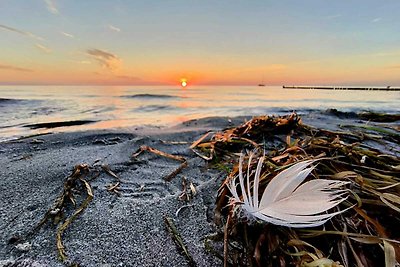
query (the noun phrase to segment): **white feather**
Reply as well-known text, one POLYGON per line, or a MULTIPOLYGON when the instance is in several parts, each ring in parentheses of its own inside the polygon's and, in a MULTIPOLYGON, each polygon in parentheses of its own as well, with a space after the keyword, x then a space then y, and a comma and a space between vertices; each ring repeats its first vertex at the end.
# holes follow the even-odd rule
POLYGON ((301 184, 308 176, 315 167, 306 168, 317 160, 309 160, 297 163, 290 167, 282 171, 271 180, 263 192, 260 202, 258 196, 261 171, 264 157, 259 159, 253 181, 253 191, 251 192, 250 174, 251 154, 248 164, 246 179, 246 189, 243 172, 243 161, 244 157, 242 154, 239 161, 239 172, 238 177, 243 200, 240 199, 235 181, 237 177, 231 180, 228 187, 236 203, 242 203, 242 208, 248 216, 252 216, 270 223, 290 227, 312 227, 322 225, 334 216, 346 210, 330 213, 325 213, 336 206, 347 198, 347 191, 341 188, 349 182, 321 179, 315 179, 301 184))

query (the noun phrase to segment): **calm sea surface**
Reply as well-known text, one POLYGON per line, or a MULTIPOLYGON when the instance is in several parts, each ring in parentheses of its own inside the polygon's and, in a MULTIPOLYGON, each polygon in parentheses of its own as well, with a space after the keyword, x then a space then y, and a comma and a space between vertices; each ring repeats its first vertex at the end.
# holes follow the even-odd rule
POLYGON ((186 120, 211 116, 226 116, 276 114, 286 114, 291 111, 304 112, 312 112, 334 108, 343 111, 361 111, 365 110, 394 113, 400 113, 400 92, 310 90, 284 89, 280 87, 234 86, 204 86, 183 88, 168 86, 55 86, 0 86, 0 140, 4 140, 19 136, 50 131, 63 131, 125 127, 140 125, 172 125, 186 120), (40 123, 66 121, 75 121, 78 120, 87 120, 96 122, 77 126, 63 127, 51 129, 32 129, 25 126, 40 123))

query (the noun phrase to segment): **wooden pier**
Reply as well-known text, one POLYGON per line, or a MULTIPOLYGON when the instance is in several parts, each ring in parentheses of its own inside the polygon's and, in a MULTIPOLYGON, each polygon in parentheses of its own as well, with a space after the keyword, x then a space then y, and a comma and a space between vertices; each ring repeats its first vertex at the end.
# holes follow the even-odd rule
POLYGON ((284 90, 285 89, 309 89, 314 90, 312 89, 321 90, 353 90, 372 91, 400 91, 400 87, 393 87, 389 86, 385 87, 357 87, 329 86, 287 86, 283 85, 284 90))

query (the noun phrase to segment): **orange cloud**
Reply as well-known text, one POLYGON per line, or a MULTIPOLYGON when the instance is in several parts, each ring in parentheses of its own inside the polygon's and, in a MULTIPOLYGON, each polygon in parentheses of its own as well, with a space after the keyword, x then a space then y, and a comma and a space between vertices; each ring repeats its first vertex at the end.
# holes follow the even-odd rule
POLYGON ((113 72, 119 69, 122 65, 122 60, 117 56, 109 52, 103 50, 97 49, 87 49, 87 54, 97 61, 102 67, 107 69, 113 72))

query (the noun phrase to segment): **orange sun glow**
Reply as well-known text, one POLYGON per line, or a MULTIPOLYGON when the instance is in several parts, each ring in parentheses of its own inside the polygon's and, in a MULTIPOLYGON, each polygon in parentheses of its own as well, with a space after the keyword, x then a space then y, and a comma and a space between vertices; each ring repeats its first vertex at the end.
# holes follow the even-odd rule
POLYGON ((181 85, 182 87, 186 87, 187 85, 187 80, 183 78, 184 79, 179 80, 181 81, 181 85))

